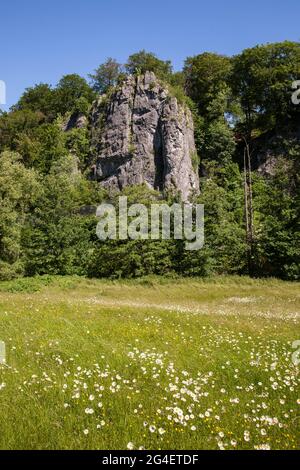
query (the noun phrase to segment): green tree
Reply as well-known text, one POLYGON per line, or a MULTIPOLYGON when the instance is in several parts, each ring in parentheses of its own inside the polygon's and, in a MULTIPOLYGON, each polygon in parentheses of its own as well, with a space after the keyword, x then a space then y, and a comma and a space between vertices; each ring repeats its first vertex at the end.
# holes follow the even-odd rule
POLYGON ((33 87, 27 88, 16 105, 11 110, 27 110, 42 113, 44 117, 48 122, 55 118, 56 114, 55 103, 55 93, 51 86, 47 84, 41 83, 33 87))
MULTIPOLYGON (((197 105, 199 114, 204 117, 210 114, 210 110, 211 104, 222 91, 226 90, 229 103, 230 91, 228 87, 228 81, 231 70, 231 60, 229 57, 207 52, 193 57, 189 57, 186 59, 183 71, 185 79, 185 89, 188 95, 197 105)), ((223 108, 220 109, 218 117, 226 112, 229 104, 222 97, 223 108)))
POLYGON ((89 161, 90 153, 90 139, 89 130, 85 127, 81 128, 76 128, 72 129, 64 134, 64 138, 66 147, 71 154, 76 157, 79 164, 80 170, 84 171, 86 168, 89 161))
POLYGON ((246 236, 244 225, 244 199, 242 179, 237 165, 230 163, 220 168, 216 166, 209 171, 211 177, 203 181, 202 193, 199 198, 199 202, 205 205, 205 248, 210 254, 209 265, 211 270, 215 273, 223 274, 230 273, 240 274, 246 272, 247 256, 246 236))
POLYGON ((229 127, 224 119, 218 119, 206 124, 204 131, 203 144, 200 150, 203 160, 204 164, 209 161, 216 161, 219 165, 224 167, 227 164, 231 162, 235 151, 236 145, 233 131, 229 127))
POLYGON ((246 131, 249 135, 256 127, 260 132, 271 128, 285 120, 299 115, 299 109, 291 103, 292 85, 293 81, 299 79, 300 73, 300 44, 294 42, 286 41, 284 42, 257 46, 253 48, 247 49, 233 59, 233 69, 231 79, 231 85, 236 96, 240 99, 245 118, 246 131))
POLYGON ((20 155, 7 151, 0 154, 0 280, 11 279, 23 273, 24 269, 24 264, 21 256, 22 252, 22 229, 24 225, 26 216, 32 206, 34 200, 37 196, 40 190, 36 174, 33 170, 29 170, 24 167, 20 161, 20 155))
POLYGON ((89 75, 92 81, 92 88, 98 93, 102 94, 106 93, 108 89, 115 86, 118 82, 122 72, 122 66, 114 59, 110 57, 106 61, 106 62, 102 64, 95 70, 94 74, 89 75))
MULTIPOLYGON (((95 247, 94 253, 91 259, 88 271, 90 276, 95 277, 126 278, 132 278, 152 274, 163 275, 174 271, 173 261, 175 244, 172 240, 122 240, 118 240, 97 241, 95 247)), ((137 203, 146 206, 149 210, 151 203, 163 203, 158 192, 148 189, 145 184, 133 187, 127 187, 122 191, 122 195, 127 197, 128 205, 137 203)), ((117 207, 117 196, 115 202, 115 207, 117 207)))
POLYGON ((222 164, 231 160, 234 154, 235 148, 235 143, 233 131, 230 125, 230 119, 233 115, 235 101, 230 88, 228 84, 231 70, 231 59, 225 56, 206 52, 196 56, 187 58, 185 62, 183 73, 185 81, 185 89, 189 97, 193 100, 196 105, 198 117, 194 114, 195 130, 195 134, 198 153, 201 158, 201 172, 205 174, 205 170, 206 162, 214 160, 222 164))
POLYGON ((27 109, 28 110, 19 110, 13 111, 9 113, 4 113, 0 118, 0 151, 7 149, 18 151, 19 142, 22 135, 30 135, 32 131, 44 122, 44 116, 39 112, 32 111, 27 109))
POLYGON ((289 158, 277 158, 275 173, 273 177, 267 179, 256 175, 254 182, 254 198, 256 235, 255 256, 256 275, 275 276, 291 280, 300 280, 300 181, 299 177, 300 171, 300 146, 286 141, 289 158))
POLYGON ((87 206, 98 204, 102 200, 103 192, 96 188, 93 183, 86 180, 77 170, 77 164, 73 156, 69 155, 53 162, 49 173, 43 180, 43 190, 36 202, 35 206, 27 220, 23 233, 23 248, 25 261, 25 271, 27 275, 44 274, 87 274, 87 270, 93 250, 93 241, 96 237, 96 227, 97 221, 95 215, 90 215, 88 210, 86 215, 83 209, 87 206))
POLYGON ((67 157, 68 151, 65 145, 65 134, 59 126, 60 125, 56 122, 49 124, 43 124, 35 128, 29 133, 21 133, 18 138, 17 145, 17 150, 22 156, 23 161, 28 167, 32 166, 39 170, 43 174, 48 174, 52 164, 63 157, 67 157))
POLYGON ((81 77, 77 74, 72 74, 68 75, 65 75, 59 82, 55 90, 55 102, 57 114, 59 113, 63 115, 68 112, 71 113, 78 112, 78 108, 82 107, 82 99, 85 99, 87 103, 91 104, 95 98, 95 93, 84 78, 81 77))
POLYGON ((127 62, 125 66, 126 71, 130 74, 140 73, 144 73, 147 71, 154 72, 158 77, 163 79, 169 81, 172 75, 172 68, 171 61, 168 60, 166 61, 161 60, 153 53, 142 50, 140 52, 133 54, 129 57, 127 62))

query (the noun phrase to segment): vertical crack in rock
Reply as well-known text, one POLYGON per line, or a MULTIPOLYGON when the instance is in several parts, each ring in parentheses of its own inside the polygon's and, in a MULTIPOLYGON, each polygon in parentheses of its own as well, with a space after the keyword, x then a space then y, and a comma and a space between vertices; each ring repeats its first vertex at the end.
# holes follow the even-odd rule
POLYGON ((155 132, 153 141, 154 153, 155 176, 154 181, 154 189, 162 192, 164 189, 165 167, 165 162, 164 158, 163 145, 161 125, 160 120, 155 132))

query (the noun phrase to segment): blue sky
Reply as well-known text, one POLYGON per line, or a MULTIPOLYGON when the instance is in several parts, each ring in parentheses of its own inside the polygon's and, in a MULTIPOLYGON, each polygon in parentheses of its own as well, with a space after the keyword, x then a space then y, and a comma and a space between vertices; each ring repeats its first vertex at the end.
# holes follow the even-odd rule
POLYGON ((7 83, 7 105, 5 109, 15 103, 25 88, 41 82, 56 84, 62 75, 75 72, 85 76, 110 55, 124 63, 129 55, 143 48, 156 53, 160 58, 172 60, 175 69, 180 69, 186 57, 207 51, 211 51, 230 55, 238 53, 243 49, 261 43, 281 41, 286 39, 300 41, 300 0, 206 0, 75 0, 4 0, 0 5, 1 56, 0 79, 7 83))

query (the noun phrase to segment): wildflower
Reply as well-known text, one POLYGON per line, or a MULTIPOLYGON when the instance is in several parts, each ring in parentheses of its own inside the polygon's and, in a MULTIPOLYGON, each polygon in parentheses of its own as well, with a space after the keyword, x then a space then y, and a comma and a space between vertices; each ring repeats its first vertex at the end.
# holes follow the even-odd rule
POLYGON ((232 398, 234 399, 230 399, 230 402, 234 404, 238 404, 240 400, 238 399, 240 398, 232 398))
POLYGON ((133 450, 134 448, 134 444, 131 442, 130 441, 127 445, 127 449, 129 450, 133 450))

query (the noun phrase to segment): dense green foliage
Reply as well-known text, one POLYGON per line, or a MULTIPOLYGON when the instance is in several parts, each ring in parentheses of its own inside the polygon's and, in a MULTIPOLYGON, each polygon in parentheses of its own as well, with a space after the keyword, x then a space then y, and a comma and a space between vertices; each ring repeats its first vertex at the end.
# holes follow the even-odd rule
POLYGON ((300 44, 286 41, 285 42, 265 45, 245 50, 238 56, 234 58, 231 79, 232 88, 234 92, 239 99, 243 110, 248 131, 257 128, 261 131, 272 128, 285 122, 287 118, 294 118, 299 117, 299 109, 293 105, 290 98, 292 82, 299 79, 300 73, 300 44))
POLYGON ((159 78, 169 79, 172 74, 172 66, 170 61, 164 61, 157 58, 155 54, 147 52, 143 50, 130 56, 125 66, 126 71, 130 74, 140 73, 144 73, 147 71, 151 71, 155 73, 159 78))
POLYGON ((115 86, 118 82, 120 78, 122 72, 122 68, 120 64, 116 60, 112 58, 108 58, 105 63, 100 65, 95 71, 94 74, 89 75, 92 81, 93 89, 97 92, 101 94, 107 92, 110 88, 115 86))
POLYGON ((87 112, 96 95, 85 79, 76 74, 63 76, 56 88, 52 89, 48 84, 39 84, 32 88, 28 88, 22 96, 19 101, 12 109, 14 111, 31 111, 37 113, 47 122, 51 122, 59 115, 63 115, 67 113, 81 112, 83 113, 87 112))
MULTIPOLYGON (((233 58, 207 53, 187 58, 182 72, 173 73, 170 61, 164 61, 143 50, 130 56, 124 68, 114 59, 110 58, 90 75, 91 85, 83 78, 75 74, 63 77, 55 88, 43 83, 27 90, 10 112, 0 114, 0 279, 10 279, 17 276, 43 274, 75 274, 99 277, 133 277, 151 274, 198 276, 225 273, 245 274, 249 272, 249 248, 246 238, 244 196, 244 141, 250 146, 253 170, 253 207, 254 229, 251 251, 251 274, 259 276, 275 276, 295 280, 300 279, 300 191, 299 186, 300 144, 299 140, 300 108, 291 103, 292 81, 300 78, 300 47, 299 43, 285 42, 260 46, 245 51, 233 58), (91 105, 97 95, 109 92, 128 74, 141 74, 147 70, 153 71, 168 86, 170 93, 191 107, 194 116, 195 132, 198 156, 192 157, 195 168, 199 165, 201 195, 196 201, 205 205, 205 247, 198 251, 185 251, 183 241, 118 241, 100 242, 96 236, 95 208, 107 195, 88 176, 91 144, 88 126, 68 126, 69 122, 81 116, 88 116, 91 105), (261 174, 258 155, 268 153, 271 143, 273 156, 272 171, 267 174, 261 174)), ((128 189, 124 192, 130 201, 148 204, 152 201, 164 203, 159 194, 142 186, 128 189)))
POLYGON ((22 245, 22 230, 24 226, 26 218, 26 214, 40 190, 34 170, 28 170, 21 164, 19 155, 6 151, 1 154, 0 163, 0 280, 13 278, 24 273, 24 264, 21 257, 22 245))

